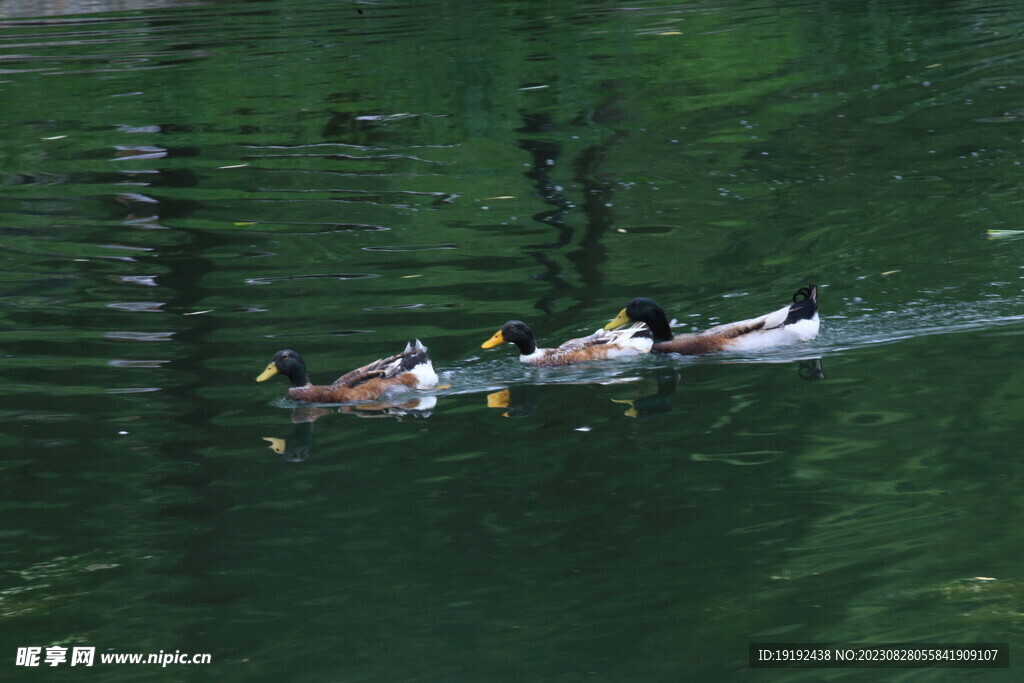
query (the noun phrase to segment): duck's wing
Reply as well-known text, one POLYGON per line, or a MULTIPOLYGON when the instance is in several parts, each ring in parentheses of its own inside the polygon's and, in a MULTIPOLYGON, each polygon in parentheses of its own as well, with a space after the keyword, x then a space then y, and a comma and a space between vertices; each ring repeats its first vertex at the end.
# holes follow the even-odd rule
POLYGON ((700 332, 675 335, 672 340, 654 344, 653 350, 660 353, 674 353, 682 355, 699 355, 724 350, 751 350, 756 347, 771 345, 778 343, 773 337, 783 332, 782 324, 789 307, 759 317, 716 326, 700 332))
POLYGON ((413 342, 409 342, 402 353, 377 360, 367 365, 349 372, 341 376, 330 385, 331 389, 346 387, 350 388, 358 386, 376 378, 389 379, 412 370, 421 365, 430 364, 427 348, 418 339, 413 342))
POLYGON ((726 344, 726 339, 721 336, 711 335, 710 331, 675 335, 673 339, 653 344, 653 351, 660 353, 674 353, 682 355, 699 355, 722 350, 726 344))
POLYGON ((567 365, 585 361, 612 358, 624 355, 649 352, 652 344, 651 334, 644 323, 637 323, 627 328, 611 331, 600 329, 588 336, 569 340, 555 348, 539 349, 533 354, 522 358, 523 362, 536 365, 567 365))
POLYGON ((392 364, 400 360, 401 354, 377 360, 365 366, 353 370, 346 373, 334 381, 330 386, 331 389, 348 388, 354 387, 364 383, 372 379, 385 376, 388 367, 392 364))
POLYGON ((756 318, 719 325, 705 330, 698 334, 725 339, 731 339, 762 330, 778 328, 785 322, 789 306, 756 318))
POLYGON ((595 346, 627 342, 632 339, 652 336, 645 323, 635 323, 630 326, 612 330, 599 329, 592 334, 584 337, 568 340, 557 347, 556 352, 572 352, 595 346))

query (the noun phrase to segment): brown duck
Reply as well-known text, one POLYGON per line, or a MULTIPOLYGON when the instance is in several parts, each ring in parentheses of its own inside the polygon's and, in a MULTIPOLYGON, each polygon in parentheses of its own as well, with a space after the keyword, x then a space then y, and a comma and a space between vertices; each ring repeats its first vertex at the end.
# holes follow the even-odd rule
POLYGON ((436 386, 438 379, 428 355, 428 349, 418 340, 408 343, 403 353, 377 360, 367 365, 344 374, 329 385, 314 385, 309 380, 305 363, 299 354, 292 350, 282 350, 277 352, 264 371, 256 378, 256 382, 262 382, 278 374, 284 375, 292 382, 287 395, 294 400, 312 403, 339 403, 374 400, 393 392, 410 389, 427 389, 436 386))

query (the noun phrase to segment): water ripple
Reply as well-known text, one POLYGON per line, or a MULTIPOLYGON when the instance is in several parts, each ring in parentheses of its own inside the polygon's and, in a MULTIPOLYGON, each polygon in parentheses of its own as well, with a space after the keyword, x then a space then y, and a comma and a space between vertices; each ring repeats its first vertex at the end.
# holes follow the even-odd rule
POLYGON ((413 303, 409 304, 403 304, 385 305, 365 307, 361 310, 368 311, 393 310, 397 309, 416 310, 453 309, 459 308, 459 304, 455 303, 435 303, 431 304, 421 303, 413 303))
POLYGON ((124 341, 141 341, 150 342, 171 341, 176 332, 171 331, 165 332, 147 332, 125 331, 112 331, 104 333, 104 337, 110 339, 124 341))
POLYGON ((448 165, 448 162, 421 158, 413 155, 397 154, 384 154, 369 156, 363 156, 339 153, 321 154, 254 154, 243 157, 247 159, 284 159, 288 158, 299 159, 317 158, 334 160, 355 161, 391 161, 395 160, 416 162, 441 166, 448 165))
POLYGON ((288 276, 277 276, 253 278, 249 278, 245 280, 245 284, 258 285, 268 285, 276 282, 318 279, 326 279, 349 280, 364 279, 380 277, 378 274, 359 273, 328 273, 324 274, 311 274, 288 276))
POLYGON ((115 156, 111 161, 125 161, 148 160, 164 158, 168 154, 168 150, 159 146, 145 145, 123 146, 119 145, 115 147, 115 156))
POLYGON ((123 282, 143 286, 158 286, 155 280, 156 276, 122 276, 118 279, 123 282))
POLYGON ((273 222, 273 228, 265 230, 256 229, 252 226, 262 225, 258 222, 246 226, 241 232, 256 234, 273 234, 282 233, 278 226, 298 226, 304 228, 314 227, 322 229, 311 230, 293 231, 286 233, 292 235, 310 235, 329 234, 341 232, 382 232, 391 230, 391 228, 380 225, 365 223, 324 223, 302 222, 273 222))
POLYGON ((109 303, 105 305, 110 308, 135 312, 165 312, 160 308, 166 304, 163 302, 155 302, 141 301, 139 302, 125 302, 109 303))
POLYGON ((442 243, 440 244, 414 245, 392 246, 375 246, 361 247, 361 250, 375 252, 410 252, 440 250, 451 250, 459 248, 456 244, 450 243, 442 243))
POLYGON ((114 367, 139 368, 159 368, 171 361, 167 360, 141 360, 119 359, 112 359, 107 362, 108 365, 114 367))

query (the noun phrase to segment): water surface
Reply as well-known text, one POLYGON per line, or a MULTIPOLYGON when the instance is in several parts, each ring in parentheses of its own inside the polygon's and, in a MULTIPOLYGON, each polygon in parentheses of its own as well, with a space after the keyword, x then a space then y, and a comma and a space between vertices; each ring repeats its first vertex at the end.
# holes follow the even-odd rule
MULTIPOLYGON (((90 674, 111 681, 211 675, 232 680, 725 680, 747 676, 748 642, 1007 642, 1022 646, 1018 461, 1024 401, 1022 255, 1022 11, 1009 3, 805 3, 509 3, 109 2, 6 2, 0 40, 4 110, 0 143, 0 511, 0 631, 7 674, 38 675, 12 666, 17 646, 85 645, 112 652, 211 652, 214 664, 198 669, 96 666, 90 674), (636 295, 655 297, 686 331, 777 309, 808 281, 821 285, 822 336, 804 347, 754 355, 643 359, 588 368, 522 369, 512 348, 478 348, 507 318, 525 319, 547 345, 597 329, 636 295), (252 381, 279 348, 300 350, 317 382, 401 349, 410 338, 424 339, 447 386, 414 403, 311 411, 284 400, 285 383, 252 381), (488 395, 505 389, 507 406, 488 408, 488 395)), ((949 672, 918 669, 895 677, 944 681, 949 672)), ((803 677, 847 679, 851 672, 837 669, 803 677)))

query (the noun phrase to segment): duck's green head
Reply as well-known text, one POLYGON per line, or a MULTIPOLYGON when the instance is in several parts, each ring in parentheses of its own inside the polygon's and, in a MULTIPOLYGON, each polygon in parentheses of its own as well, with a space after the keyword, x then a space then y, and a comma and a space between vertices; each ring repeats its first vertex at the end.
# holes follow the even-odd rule
POLYGON ((643 297, 638 297, 629 302, 626 307, 622 309, 614 319, 606 325, 603 329, 611 330, 630 323, 645 323, 654 334, 655 341, 664 341, 671 338, 670 326, 666 315, 661 307, 651 299, 643 297))
POLYGON ((256 378, 256 382, 262 382, 278 374, 286 376, 291 382, 293 386, 305 386, 308 382, 308 376, 305 364, 301 356, 292 350, 281 350, 276 353, 263 372, 256 378))
POLYGON ((648 298, 639 297, 629 302, 626 307, 622 309, 614 319, 606 325, 604 329, 609 330, 615 329, 629 323, 643 322, 650 325, 657 320, 659 316, 664 316, 664 312, 656 302, 648 298))
POLYGON ((528 355, 536 351, 536 342, 533 332, 523 321, 512 320, 507 322, 490 338, 481 345, 482 349, 492 348, 503 343, 514 343, 520 350, 521 354, 528 355))

